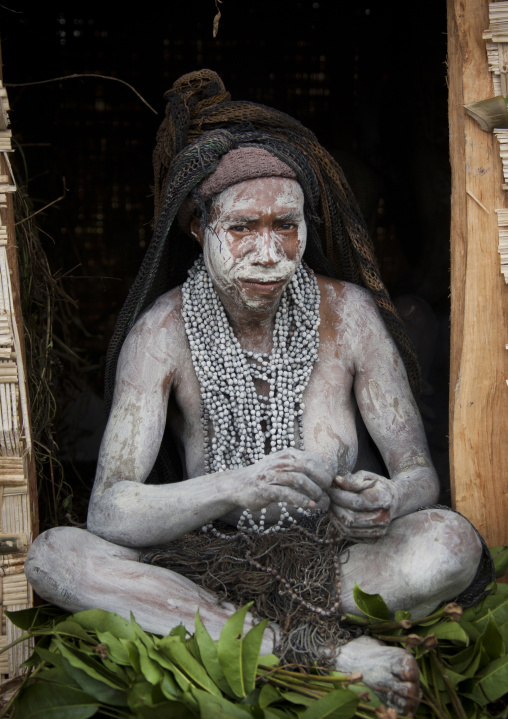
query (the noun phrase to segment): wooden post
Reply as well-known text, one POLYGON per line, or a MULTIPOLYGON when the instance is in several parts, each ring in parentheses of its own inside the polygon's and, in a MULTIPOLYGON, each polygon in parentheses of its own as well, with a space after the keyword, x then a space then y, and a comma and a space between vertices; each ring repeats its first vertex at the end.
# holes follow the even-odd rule
POLYGON ((464 104, 492 97, 493 89, 482 32, 489 26, 487 0, 448 0, 448 56, 450 151, 452 175, 451 275, 450 467, 453 505, 477 526, 489 545, 508 544, 508 361, 508 287, 500 271, 497 218, 495 210, 506 207, 506 194, 502 188, 503 177, 498 143, 494 135, 483 131, 464 111, 464 104))

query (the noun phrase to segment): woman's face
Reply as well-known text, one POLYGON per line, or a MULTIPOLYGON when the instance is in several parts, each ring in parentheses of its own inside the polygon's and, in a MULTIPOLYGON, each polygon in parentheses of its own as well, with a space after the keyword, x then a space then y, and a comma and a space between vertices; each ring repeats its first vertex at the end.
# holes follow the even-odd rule
POLYGON ((235 305, 243 309, 260 310, 270 310, 277 307, 282 294, 301 261, 306 245, 307 230, 304 215, 304 200, 303 191, 296 180, 278 177, 250 179, 233 185, 213 198, 209 224, 202 233, 197 219, 192 221, 191 228, 203 247, 205 264, 216 289, 224 304, 230 311, 235 305))

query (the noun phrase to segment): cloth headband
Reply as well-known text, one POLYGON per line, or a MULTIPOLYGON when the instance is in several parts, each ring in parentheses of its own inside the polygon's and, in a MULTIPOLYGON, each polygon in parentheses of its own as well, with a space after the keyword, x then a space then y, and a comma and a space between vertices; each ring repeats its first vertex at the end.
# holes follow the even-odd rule
MULTIPOLYGON (((221 158, 214 172, 202 181, 195 189, 206 201, 231 186, 240 182, 261 177, 280 177, 297 180, 296 173, 287 165, 269 152, 261 148, 251 147, 242 147, 231 150, 221 158)), ((189 225, 192 217, 198 205, 195 198, 188 196, 182 205, 178 215, 178 222, 180 226, 186 233, 190 234, 189 225)))

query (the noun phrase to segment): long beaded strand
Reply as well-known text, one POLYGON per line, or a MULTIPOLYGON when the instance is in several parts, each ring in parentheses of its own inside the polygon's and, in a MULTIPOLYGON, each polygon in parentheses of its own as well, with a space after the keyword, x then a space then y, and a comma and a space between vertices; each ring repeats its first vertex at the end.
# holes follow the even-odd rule
MULTIPOLYGON (((228 321, 226 313, 205 267, 204 260, 200 256, 189 272, 189 277, 182 287, 183 306, 182 311, 193 364, 201 389, 201 419, 204 439, 205 471, 210 473, 252 464, 265 456, 268 441, 270 453, 297 445, 303 450, 303 435, 302 418, 304 410, 303 394, 318 356, 319 338, 319 311, 320 295, 315 275, 302 263, 283 293, 275 318, 271 354, 250 352, 242 349, 228 321), (254 378, 267 382, 269 387, 268 396, 257 393, 254 378)), ((289 515, 285 503, 281 503, 281 518, 274 527, 264 528, 264 512, 257 526, 248 509, 244 510, 237 528, 252 533, 264 533, 282 530, 285 520, 290 525, 296 521, 289 515)))

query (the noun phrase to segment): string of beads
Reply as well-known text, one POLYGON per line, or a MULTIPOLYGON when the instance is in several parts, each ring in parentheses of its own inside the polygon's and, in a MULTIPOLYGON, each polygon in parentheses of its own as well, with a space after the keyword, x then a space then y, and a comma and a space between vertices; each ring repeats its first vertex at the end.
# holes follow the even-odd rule
MULTIPOLYGON (((296 446, 303 450, 302 418, 304 410, 303 394, 318 356, 320 291, 314 273, 302 263, 284 290, 275 318, 271 354, 243 351, 230 325, 224 308, 209 276, 201 255, 189 272, 189 277, 182 287, 183 316, 193 364, 201 389, 201 420, 204 440, 205 472, 211 473, 250 465, 263 458, 269 449, 270 453, 296 446), (258 394, 254 379, 268 383, 268 395, 258 394)), ((262 512, 258 525, 253 520, 250 510, 245 509, 238 523, 238 529, 252 533, 264 533, 281 530, 284 524, 292 525, 296 520, 291 516, 282 502, 279 523, 265 529, 264 520, 266 512, 262 512)))

